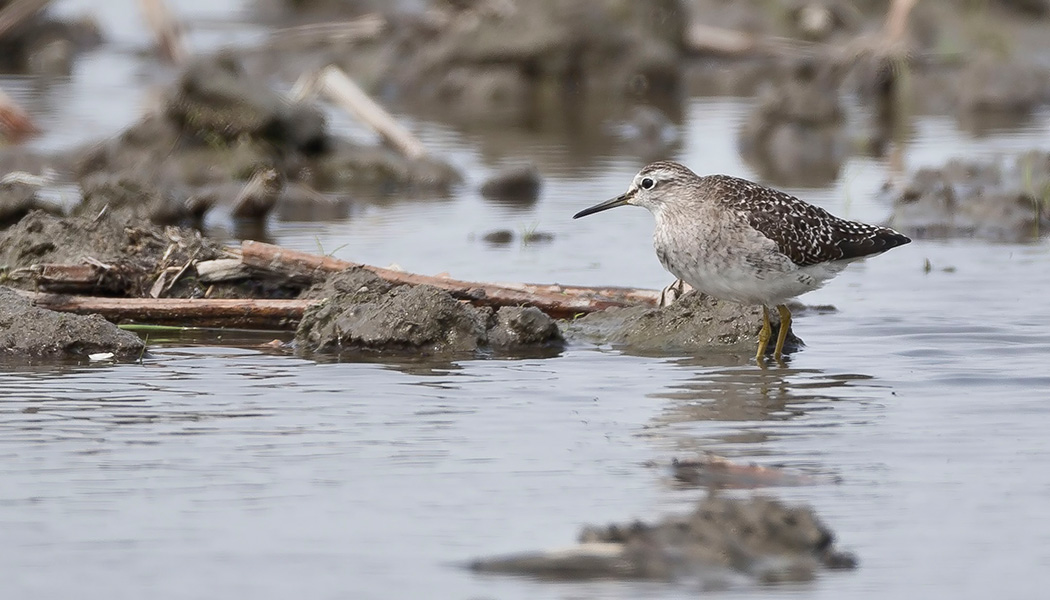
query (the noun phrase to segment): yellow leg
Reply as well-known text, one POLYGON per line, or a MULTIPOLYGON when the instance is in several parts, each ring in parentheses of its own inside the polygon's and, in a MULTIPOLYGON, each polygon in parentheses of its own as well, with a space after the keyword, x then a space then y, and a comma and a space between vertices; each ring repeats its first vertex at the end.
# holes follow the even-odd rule
POLYGON ((771 325, 767 306, 763 306, 763 324, 759 334, 759 344, 755 359, 760 363, 762 363, 769 340, 771 336, 771 325))
POLYGON ((791 314, 786 305, 778 305, 777 309, 780 316, 780 323, 777 341, 774 352, 774 358, 779 361, 781 358, 784 344, 792 322, 791 314))

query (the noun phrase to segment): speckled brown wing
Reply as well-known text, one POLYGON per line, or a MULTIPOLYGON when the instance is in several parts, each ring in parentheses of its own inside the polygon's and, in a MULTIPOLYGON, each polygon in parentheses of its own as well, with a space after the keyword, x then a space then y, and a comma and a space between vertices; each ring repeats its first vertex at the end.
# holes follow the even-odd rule
POLYGON ((879 253, 910 242, 910 238, 890 229, 838 218, 821 208, 807 203, 785 193, 742 179, 726 176, 711 176, 712 183, 719 188, 718 196, 727 208, 735 211, 760 233, 776 243, 779 250, 798 266, 806 266, 826 262, 859 258, 879 253))

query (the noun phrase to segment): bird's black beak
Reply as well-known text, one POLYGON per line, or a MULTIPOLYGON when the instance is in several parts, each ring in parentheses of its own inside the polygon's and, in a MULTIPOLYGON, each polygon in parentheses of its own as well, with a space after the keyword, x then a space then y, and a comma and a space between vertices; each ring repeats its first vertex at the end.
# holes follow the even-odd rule
POLYGON ((585 209, 575 214, 573 217, 575 219, 617 207, 627 205, 629 200, 633 196, 632 192, 628 192, 615 198, 585 209))

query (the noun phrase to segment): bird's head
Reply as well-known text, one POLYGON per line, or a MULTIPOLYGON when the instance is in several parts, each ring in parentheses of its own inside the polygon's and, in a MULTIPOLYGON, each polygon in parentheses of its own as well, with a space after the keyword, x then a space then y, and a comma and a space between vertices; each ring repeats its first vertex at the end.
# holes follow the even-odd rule
POLYGON ((667 202, 675 198, 682 198, 681 190, 697 180, 698 176, 686 167, 676 162, 660 161, 644 167, 634 178, 627 191, 620 196, 585 209, 574 215, 574 219, 624 205, 634 205, 646 208, 655 214, 659 214, 667 202))

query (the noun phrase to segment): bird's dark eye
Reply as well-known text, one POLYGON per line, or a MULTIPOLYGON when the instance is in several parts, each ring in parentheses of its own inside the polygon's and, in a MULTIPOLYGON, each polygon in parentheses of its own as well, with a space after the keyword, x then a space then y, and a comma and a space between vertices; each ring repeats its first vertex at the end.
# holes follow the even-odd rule
POLYGON ((651 178, 647 177, 642 179, 640 183, 640 187, 645 190, 652 189, 655 185, 655 181, 651 178))

